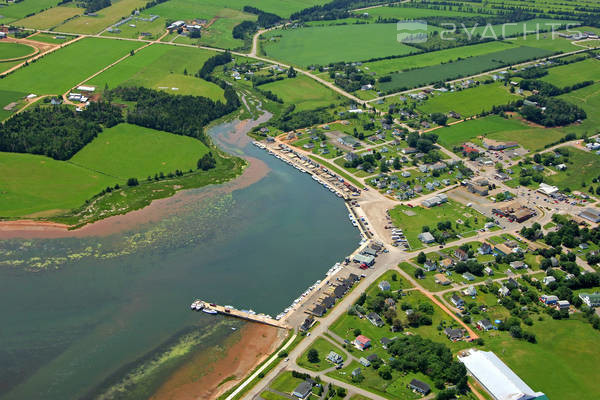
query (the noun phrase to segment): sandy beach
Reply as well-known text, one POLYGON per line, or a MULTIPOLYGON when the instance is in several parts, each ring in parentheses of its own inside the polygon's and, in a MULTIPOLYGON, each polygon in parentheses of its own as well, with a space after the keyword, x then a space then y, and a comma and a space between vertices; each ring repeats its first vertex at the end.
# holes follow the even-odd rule
POLYGON ((248 323, 237 334, 232 336, 225 344, 223 349, 208 349, 198 354, 169 377, 150 399, 154 400, 210 400, 215 399, 238 383, 280 345, 286 334, 284 330, 256 323, 248 323))

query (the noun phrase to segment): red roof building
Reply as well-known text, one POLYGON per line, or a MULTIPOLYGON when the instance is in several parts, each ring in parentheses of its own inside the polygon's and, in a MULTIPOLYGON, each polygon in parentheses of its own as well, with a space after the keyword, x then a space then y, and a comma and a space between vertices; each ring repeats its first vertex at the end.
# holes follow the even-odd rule
POLYGON ((371 346, 371 341, 370 339, 363 335, 358 335, 355 340, 354 343, 359 349, 363 350, 371 346))

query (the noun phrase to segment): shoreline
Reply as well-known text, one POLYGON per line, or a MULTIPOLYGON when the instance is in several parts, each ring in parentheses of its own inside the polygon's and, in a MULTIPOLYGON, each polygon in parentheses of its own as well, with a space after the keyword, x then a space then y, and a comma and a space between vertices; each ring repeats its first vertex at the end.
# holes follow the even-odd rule
MULTIPOLYGON (((207 186, 179 191, 172 196, 152 201, 148 206, 121 215, 117 215, 102 219, 75 229, 70 229, 70 225, 49 221, 23 219, 0 221, 0 239, 41 239, 70 238, 96 236, 105 236, 133 229, 140 225, 153 222, 175 213, 182 202, 198 201, 209 195, 218 194, 224 194, 245 188, 259 181, 267 175, 269 168, 262 160, 249 156, 242 157, 249 164, 239 176, 223 184, 207 186), (212 193, 190 193, 195 190, 212 187, 212 193)), ((245 134, 260 120, 243 120, 236 122, 234 131, 219 134, 221 140, 225 143, 243 146, 252 140, 245 134)))
POLYGON ((206 349, 193 357, 190 361, 179 368, 165 380, 149 399, 153 400, 168 400, 172 399, 193 400, 199 399, 204 400, 215 399, 243 381, 246 375, 266 359, 272 352, 278 348, 285 337, 285 330, 280 329, 256 323, 249 323, 239 330, 236 340, 225 344, 226 348, 217 360, 210 360, 214 355, 214 349, 206 349))

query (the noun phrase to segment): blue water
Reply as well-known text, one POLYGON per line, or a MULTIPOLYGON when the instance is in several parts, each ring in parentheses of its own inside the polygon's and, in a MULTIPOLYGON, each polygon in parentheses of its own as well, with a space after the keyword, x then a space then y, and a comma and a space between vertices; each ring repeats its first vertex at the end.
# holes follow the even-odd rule
MULTIPOLYGON (((131 231, 104 237, 57 239, 11 240, 2 242, 0 249, 0 383, 0 399, 67 399, 96 396, 98 387, 110 376, 126 371, 142 357, 187 328, 209 329, 216 321, 215 317, 188 311, 189 302, 198 297, 221 304, 228 304, 276 315, 335 263, 341 260, 355 248, 361 237, 348 220, 343 202, 302 173, 249 144, 235 151, 263 160, 271 170, 266 177, 251 186, 228 193, 213 187, 186 191, 178 203, 177 213, 131 231)), ((213 128, 212 135, 233 128, 230 123, 213 128)), ((222 330, 215 333, 214 341, 225 335, 222 330)))

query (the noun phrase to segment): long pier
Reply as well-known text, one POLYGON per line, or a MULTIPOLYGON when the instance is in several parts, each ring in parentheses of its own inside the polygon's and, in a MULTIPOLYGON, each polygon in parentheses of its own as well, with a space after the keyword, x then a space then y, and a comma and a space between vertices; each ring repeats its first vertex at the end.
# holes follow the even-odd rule
POLYGON ((235 317, 253 322, 260 323, 284 329, 290 329, 289 325, 282 321, 277 320, 267 315, 254 313, 249 311, 239 310, 228 306, 226 307, 198 300, 196 300, 192 305, 192 310, 194 310, 193 306, 194 304, 198 304, 195 309, 195 310, 199 311, 201 310, 210 314, 220 314, 235 317))

